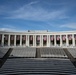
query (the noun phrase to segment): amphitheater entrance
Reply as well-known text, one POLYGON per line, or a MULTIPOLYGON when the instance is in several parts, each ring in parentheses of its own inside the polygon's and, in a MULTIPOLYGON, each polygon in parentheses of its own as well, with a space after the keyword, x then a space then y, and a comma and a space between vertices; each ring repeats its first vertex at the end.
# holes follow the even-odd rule
POLYGON ((22 35, 22 45, 25 46, 26 44, 26 35, 22 35))
POLYGON ((56 43, 59 47, 60 45, 60 35, 56 35, 56 43))
POLYGON ((54 35, 50 35, 50 46, 54 46, 54 35))
POLYGON ((76 45, 76 39, 75 41, 75 47, 76 45))
POLYGON ((20 35, 17 35, 16 38, 16 46, 19 46, 20 44, 20 35))
POLYGON ((66 46, 66 40, 63 40, 62 43, 63 46, 66 46))
POLYGON ((14 35, 10 35, 10 45, 13 46, 14 46, 14 38, 15 36, 14 35))
POLYGON ((74 34, 75 45, 76 47, 76 34, 74 34))
POLYGON ((47 46, 47 35, 44 35, 43 38, 43 46, 47 46))
POLYGON ((2 39, 2 35, 0 33, 0 47, 1 45, 2 39))
POLYGON ((1 45, 1 39, 0 41, 0 47, 1 45))
POLYGON ((51 40, 50 42, 51 46, 54 46, 54 40, 51 40))
POLYGON ((60 40, 57 40, 56 43, 59 47, 60 45, 60 40))
POLYGON ((33 46, 33 35, 30 35, 29 38, 29 46, 33 46))
POLYGON ((40 46, 40 35, 37 35, 36 38, 36 46, 40 46))
POLYGON ((8 46, 8 35, 4 35, 4 46, 8 46))
POLYGON ((69 46, 72 45, 72 40, 69 40, 69 46))
POLYGON ((68 35, 68 40, 69 46, 72 45, 72 35, 68 35))
POLYGON ((66 46, 66 35, 62 35, 62 45, 65 46, 66 46))

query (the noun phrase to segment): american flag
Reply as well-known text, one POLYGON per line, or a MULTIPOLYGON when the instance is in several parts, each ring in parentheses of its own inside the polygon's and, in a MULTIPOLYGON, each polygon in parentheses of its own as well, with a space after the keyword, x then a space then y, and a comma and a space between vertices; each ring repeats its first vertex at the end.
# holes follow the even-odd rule
POLYGON ((4 36, 5 40, 8 40, 8 35, 6 35, 4 36))
POLYGON ((30 40, 33 40, 33 36, 30 36, 30 40))
POLYGON ((47 40, 47 36, 44 36, 43 39, 45 42, 47 40))
POLYGON ((37 36, 37 40, 40 40, 40 38, 41 37, 37 36))
POLYGON ((14 40, 14 35, 11 35, 10 39, 13 40, 14 40))
POLYGON ((50 38, 50 40, 54 40, 54 37, 53 34, 50 38))
POLYGON ((55 38, 58 40, 60 40, 60 36, 59 35, 55 38))
POLYGON ((25 35, 21 37, 23 38, 21 39, 26 40, 26 36, 25 35))
POLYGON ((76 33, 74 36, 74 37, 76 41, 76 33))
POLYGON ((20 40, 20 36, 18 34, 17 36, 17 40, 20 40))
POLYGON ((68 40, 71 40, 72 39, 72 35, 68 35, 68 40))
POLYGON ((63 41, 67 40, 66 39, 66 35, 63 35, 62 38, 63 41))

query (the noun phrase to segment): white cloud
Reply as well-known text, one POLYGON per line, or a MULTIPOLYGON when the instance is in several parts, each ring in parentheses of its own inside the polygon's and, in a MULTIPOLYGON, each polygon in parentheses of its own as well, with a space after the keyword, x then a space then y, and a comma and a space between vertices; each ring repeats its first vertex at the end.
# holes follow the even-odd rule
POLYGON ((22 30, 9 28, 0 28, 0 31, 7 31, 18 32, 24 32, 28 30, 22 30))
POLYGON ((7 24, 3 24, 3 28, 4 27, 12 29, 15 29, 16 27, 12 25, 7 24))
POLYGON ((17 31, 15 29, 7 28, 0 28, 0 31, 17 31))
POLYGON ((62 25, 59 27, 63 28, 67 28, 76 29, 76 23, 69 23, 67 24, 62 25))
POLYGON ((7 24, 1 24, 2 26, 2 28, 0 28, 1 31, 16 31, 17 28, 15 26, 7 24))
POLYGON ((39 2, 36 1, 34 2, 30 2, 29 4, 25 5, 20 8, 16 10, 11 12, 10 14, 11 15, 5 18, 16 19, 21 19, 30 20, 34 20, 43 21, 48 20, 61 19, 68 18, 65 14, 65 10, 61 9, 63 10, 53 10, 49 11, 45 9, 44 9, 41 7, 36 7, 32 5, 35 5, 39 2))
POLYGON ((39 2, 40 1, 33 1, 35 2, 31 2, 28 4, 26 5, 30 5, 28 6, 35 4, 39 2))

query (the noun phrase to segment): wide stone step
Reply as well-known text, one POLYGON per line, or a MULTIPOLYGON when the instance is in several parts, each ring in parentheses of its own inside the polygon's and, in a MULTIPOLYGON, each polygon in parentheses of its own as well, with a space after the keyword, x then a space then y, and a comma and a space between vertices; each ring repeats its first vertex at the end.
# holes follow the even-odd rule
POLYGON ((15 58, 17 59, 13 58, 15 59, 7 59, 7 60, 4 65, 0 68, 0 75, 8 75, 12 74, 13 75, 13 74, 22 75, 60 75, 58 74, 62 75, 60 74, 65 75, 72 75, 76 74, 76 69, 69 59, 63 59, 59 58, 53 59, 50 58, 49 60, 49 58, 45 60, 44 58, 40 59, 42 58, 38 59, 40 58, 36 59, 37 58, 33 59, 35 58, 31 59, 27 58, 29 59, 26 58, 15 58))
POLYGON ((38 71, 40 72, 10 72, 4 73, 6 72, 0 73, 2 75, 2 74, 5 75, 3 74, 12 75, 10 74, 15 75, 13 74, 21 75, 26 74, 24 75, 31 74, 36 74, 34 75, 39 74, 39 75, 42 74, 51 74, 55 75, 53 74, 58 75, 75 75, 76 73, 72 73, 62 72, 42 72, 38 71))
POLYGON ((48 70, 44 69, 46 70, 42 69, 44 70, 40 69, 41 70, 38 69, 34 70, 36 69, 32 70, 30 70, 26 69, 28 70, 24 69, 26 70, 22 69, 18 70, 14 69, 11 70, 11 69, 7 70, 1 70, 0 74, 1 73, 4 72, 8 73, 6 72, 63 72, 72 73, 76 73, 76 70, 59 70, 55 69, 57 70, 47 69, 48 70))

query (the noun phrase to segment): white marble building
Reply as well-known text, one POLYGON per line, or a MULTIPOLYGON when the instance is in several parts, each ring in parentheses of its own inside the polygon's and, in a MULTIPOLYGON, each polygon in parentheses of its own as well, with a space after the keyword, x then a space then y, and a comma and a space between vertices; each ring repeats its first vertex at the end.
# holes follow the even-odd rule
POLYGON ((26 47, 26 46, 31 47, 52 47, 50 46, 59 47, 75 47, 76 45, 76 31, 68 31, 56 32, 52 32, 45 30, 47 31, 35 31, 27 30, 29 31, 21 32, 16 32, 4 31, 0 31, 0 44, 1 48, 3 46, 10 46, 8 47, 13 46, 13 47, 17 46, 21 46, 26 47))

